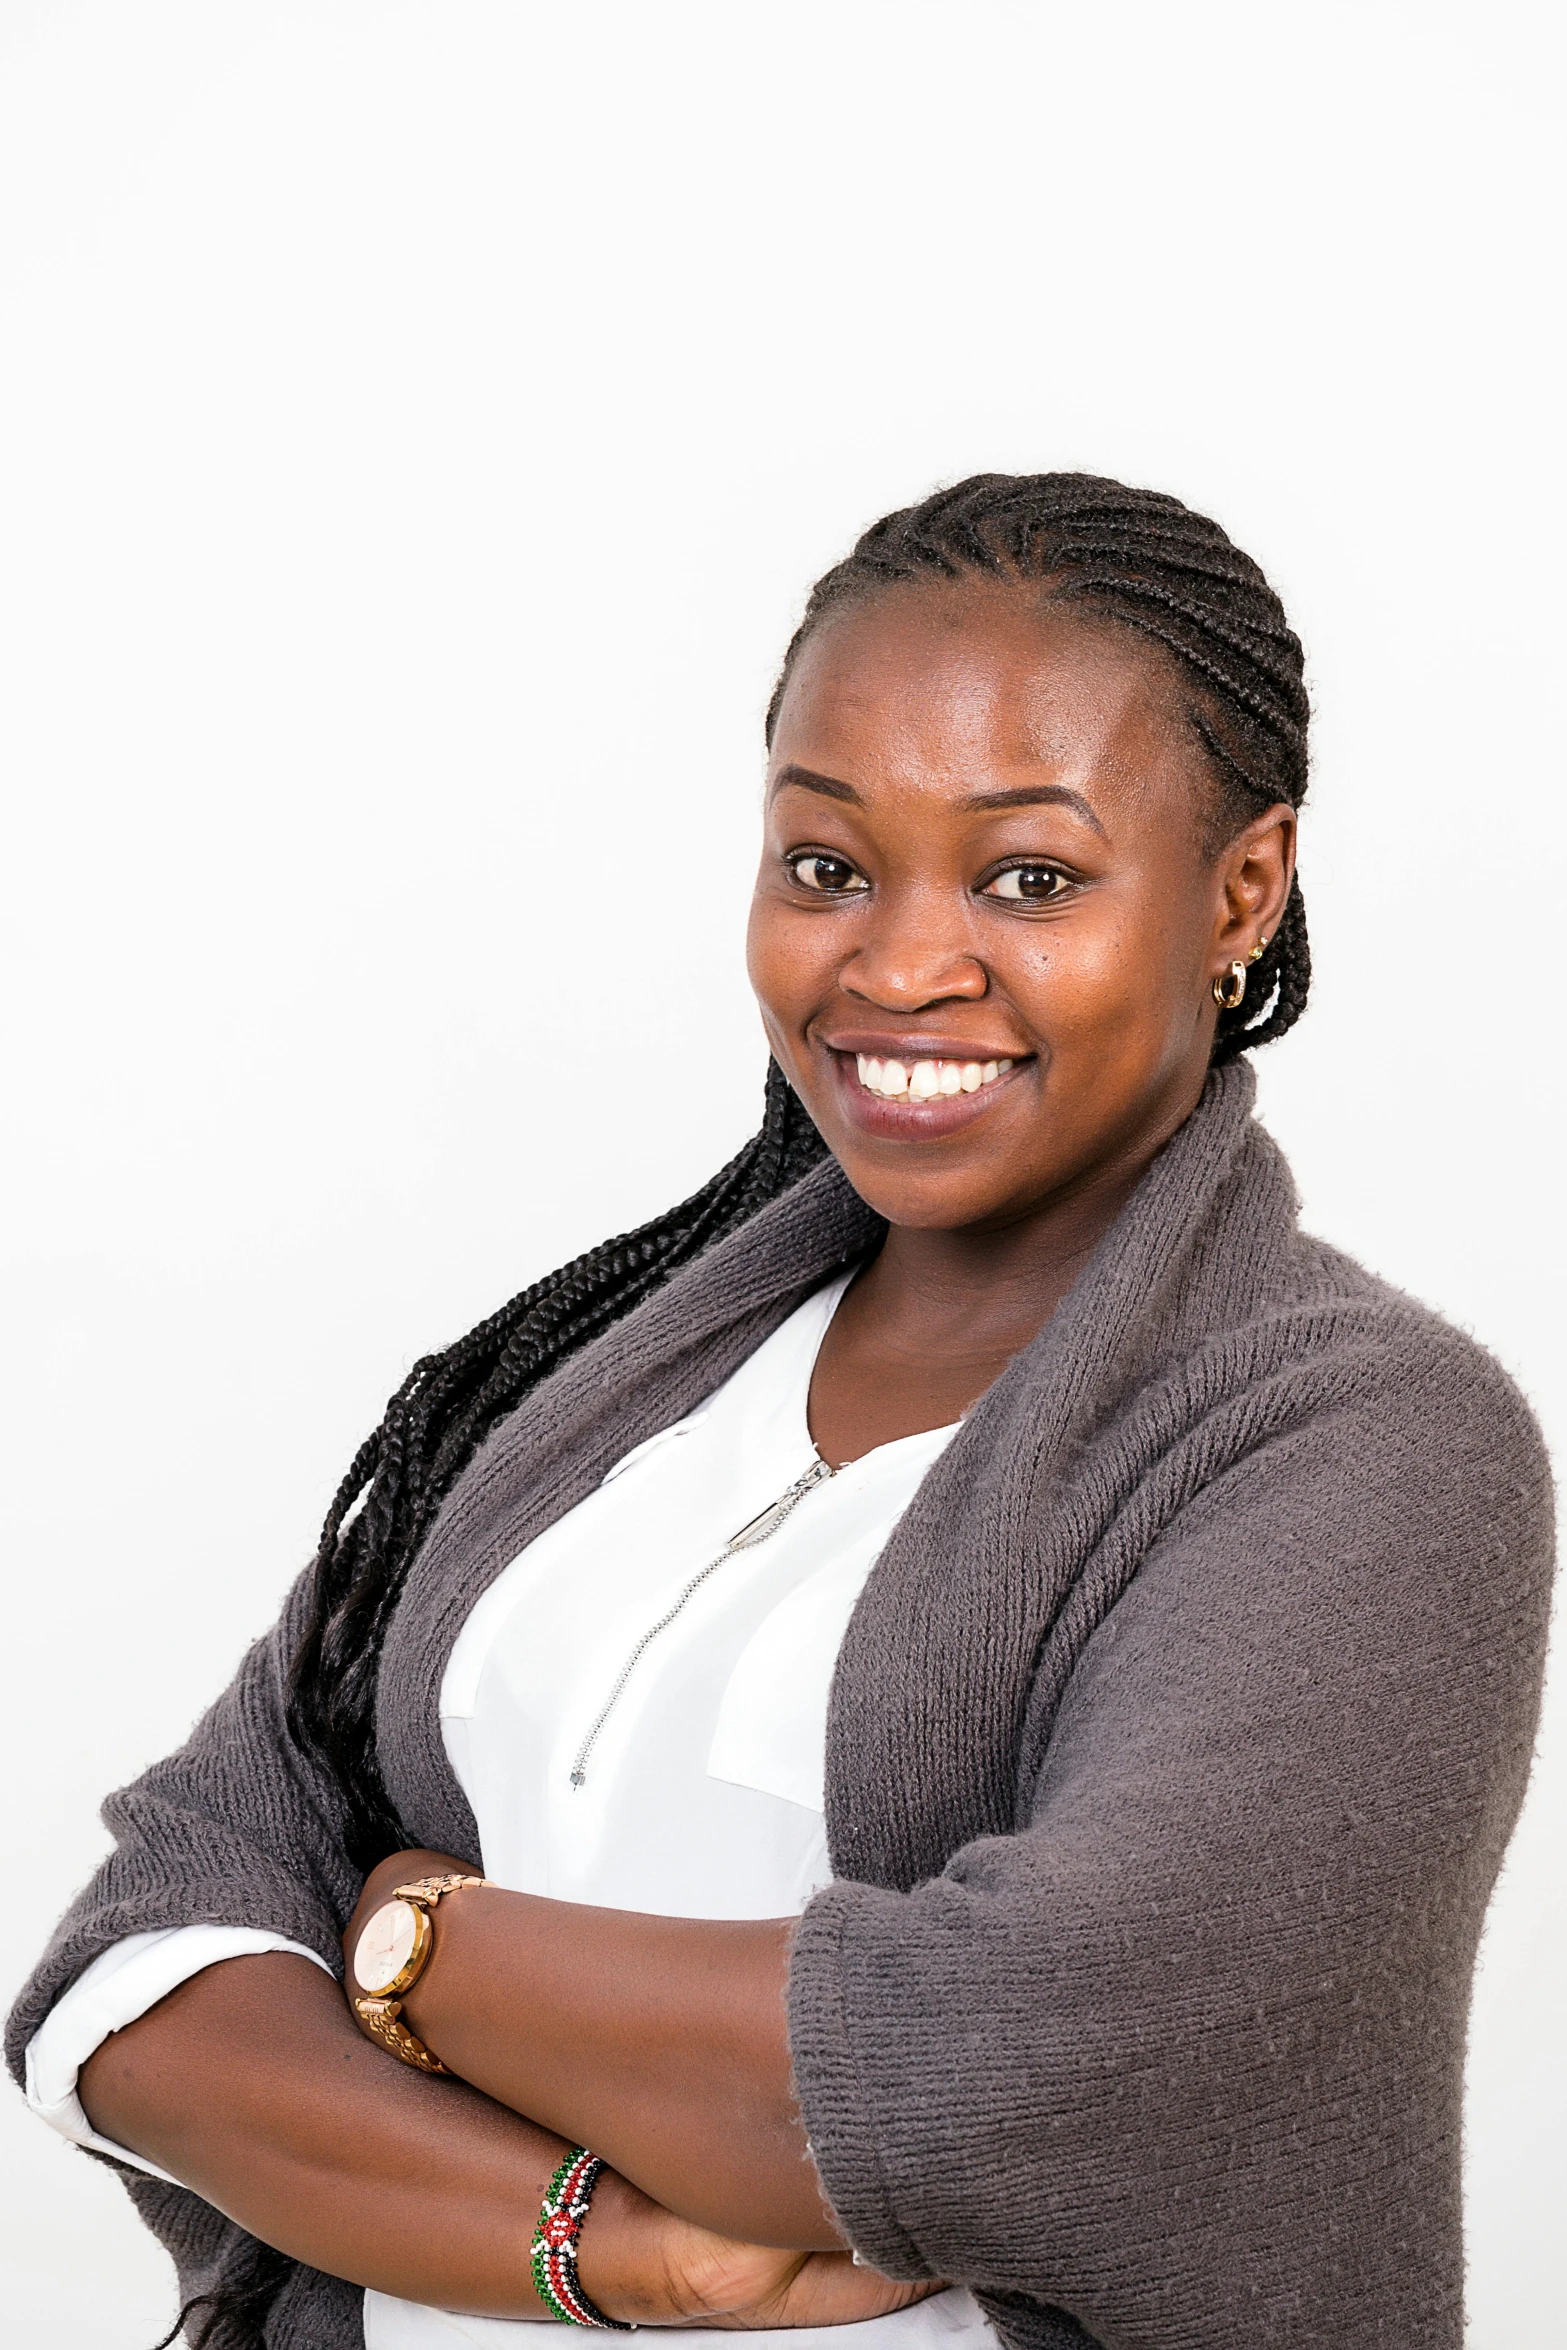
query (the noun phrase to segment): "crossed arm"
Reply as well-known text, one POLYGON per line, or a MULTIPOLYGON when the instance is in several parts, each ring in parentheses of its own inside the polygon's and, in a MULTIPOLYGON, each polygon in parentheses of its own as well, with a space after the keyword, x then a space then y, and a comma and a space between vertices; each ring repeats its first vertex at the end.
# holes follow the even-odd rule
MULTIPOLYGON (((587 2143, 607 2160, 581 2250, 582 2284, 606 2314, 640 2322, 745 2327, 835 2323, 883 2314, 930 2289, 894 2284, 852 2264, 824 2201, 792 2094, 784 1999, 789 1921, 709 1923, 595 1909, 491 1889, 472 1889, 440 1905, 435 1958, 405 2004, 406 2020, 459 2078, 417 2074, 362 2035, 340 1988, 305 1959, 281 1953, 226 1961, 196 1976, 97 2051, 82 2072, 81 2097, 95 2129, 163 2167, 260 2238, 319 2269, 409 2299, 480 2315, 541 2318, 527 2253, 543 2192, 567 2143, 587 2143)), ((350 1957, 363 1921, 399 1881, 466 1865, 445 1854, 403 1853, 372 1873, 343 1940, 350 1957)))

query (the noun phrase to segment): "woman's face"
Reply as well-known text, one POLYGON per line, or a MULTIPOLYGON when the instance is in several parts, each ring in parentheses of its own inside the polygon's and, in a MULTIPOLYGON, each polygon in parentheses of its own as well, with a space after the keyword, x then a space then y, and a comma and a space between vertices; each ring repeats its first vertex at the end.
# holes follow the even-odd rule
POLYGON ((1216 1016, 1212 981, 1278 926, 1293 869, 1294 817, 1282 805, 1251 825, 1214 858, 1202 842, 1215 787, 1164 663, 1130 638, 1010 587, 967 583, 893 590, 820 626, 799 657, 779 714, 768 775, 765 840, 750 926, 748 964, 773 1052, 859 1194, 894 1225, 999 1228, 1145 1158, 1195 1105, 1207 1070, 1216 1016))

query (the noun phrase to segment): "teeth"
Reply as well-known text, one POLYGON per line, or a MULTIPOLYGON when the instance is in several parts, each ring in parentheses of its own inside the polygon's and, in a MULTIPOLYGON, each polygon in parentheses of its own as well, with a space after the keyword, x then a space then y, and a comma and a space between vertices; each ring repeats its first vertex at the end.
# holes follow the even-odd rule
POLYGON ((896 1059, 882 1060, 864 1054, 857 1056, 857 1072, 862 1087, 883 1097, 923 1102, 939 1097, 979 1091, 1010 1071, 1015 1064, 1011 1057, 985 1063, 923 1060, 908 1066, 896 1059))

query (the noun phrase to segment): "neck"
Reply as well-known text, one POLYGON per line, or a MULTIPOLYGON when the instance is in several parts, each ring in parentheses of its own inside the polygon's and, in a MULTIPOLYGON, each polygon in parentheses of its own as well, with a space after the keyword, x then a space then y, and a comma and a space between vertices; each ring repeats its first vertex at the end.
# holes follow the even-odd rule
POLYGON ((863 1310, 872 1312, 887 1344, 977 1361, 1004 1362, 1030 1342, 1058 1307, 1159 1150, 1183 1122, 1192 1105, 1188 1104, 1048 1201, 1006 1223, 953 1229, 890 1226, 883 1248, 861 1282, 863 1310))

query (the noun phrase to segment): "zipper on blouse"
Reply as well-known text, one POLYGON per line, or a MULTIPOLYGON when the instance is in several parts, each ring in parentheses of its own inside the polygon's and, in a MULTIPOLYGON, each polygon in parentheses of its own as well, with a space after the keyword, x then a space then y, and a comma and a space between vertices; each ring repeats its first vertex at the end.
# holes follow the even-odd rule
POLYGON ((685 1585, 667 1611, 643 1633, 627 1657, 601 1709, 580 1745, 569 1776, 573 1789, 585 1784, 587 1763, 595 1745, 647 1648, 674 1622, 697 1591, 721 1565, 737 1553, 759 1545, 777 1531, 808 1492, 836 1473, 830 1463, 819 1457, 778 1498, 729 1537, 721 1550, 685 1585))

